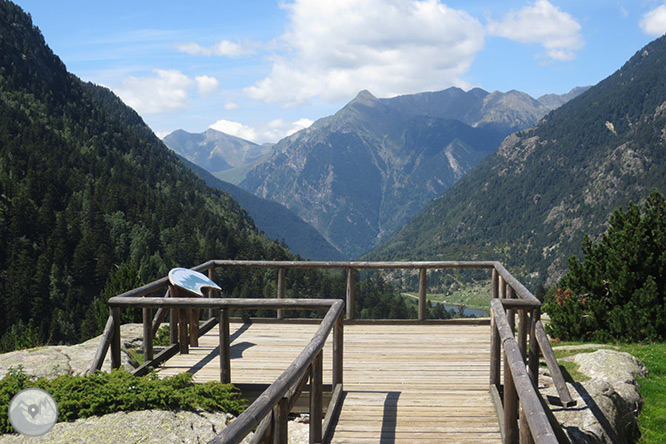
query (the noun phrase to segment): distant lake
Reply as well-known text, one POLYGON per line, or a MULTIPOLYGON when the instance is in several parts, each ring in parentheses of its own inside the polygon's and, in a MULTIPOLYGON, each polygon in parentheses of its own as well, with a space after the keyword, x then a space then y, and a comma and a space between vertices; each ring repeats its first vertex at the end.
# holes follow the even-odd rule
MULTIPOLYGON (((489 317, 489 311, 487 310, 472 308, 464 307, 463 317, 489 317)), ((444 308, 448 311, 453 310, 457 315, 459 306, 455 305, 451 305, 443 304, 444 308)))

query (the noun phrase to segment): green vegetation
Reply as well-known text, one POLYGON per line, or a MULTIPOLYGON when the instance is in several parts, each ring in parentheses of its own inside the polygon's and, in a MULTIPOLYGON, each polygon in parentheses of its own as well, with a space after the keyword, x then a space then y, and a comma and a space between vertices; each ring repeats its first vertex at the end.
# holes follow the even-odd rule
MULTIPOLYGON (((647 366, 649 373, 645 378, 638 378, 639 390, 644 402, 639 417, 639 428, 641 433, 640 444, 660 444, 666 441, 666 343, 648 343, 646 344, 613 344, 612 349, 629 353, 641 360, 647 366)), ((581 382, 589 378, 577 371, 575 364, 571 362, 560 361, 560 365, 564 370, 565 377, 570 376, 569 382, 581 382)), ((561 359, 574 354, 594 351, 598 348, 592 346, 588 349, 568 350, 562 350, 557 346, 570 345, 579 345, 583 343, 567 343, 559 344, 553 347, 557 358, 561 359)))
MULTIPOLYGON (((448 305, 463 306, 469 308, 473 308, 485 310, 489 310, 492 293, 490 282, 476 282, 462 288, 454 290, 448 294, 434 293, 428 293, 425 298, 429 301, 448 305)), ((405 292, 403 294, 413 298, 418 298, 418 294, 413 292, 405 292)))
POLYGON ((656 344, 631 344, 622 346, 619 350, 627 352, 637 357, 647 366, 649 373, 647 377, 638 379, 640 393, 644 400, 644 404, 639 417, 639 426, 642 437, 639 442, 645 444, 654 444, 666 442, 666 343, 656 344))
POLYGON ((23 389, 33 387, 40 388, 50 393, 58 404, 58 421, 70 422, 76 419, 122 411, 133 411, 150 409, 195 411, 200 410, 227 412, 238 416, 246 407, 246 402, 239 397, 239 393, 233 386, 214 382, 195 384, 192 380, 192 375, 187 373, 161 379, 154 374, 146 377, 136 377, 123 370, 115 370, 110 373, 98 372, 89 376, 80 376, 64 375, 51 380, 43 378, 32 380, 20 369, 12 369, 0 382, 0 433, 14 433, 8 418, 8 407, 13 396, 23 389))
POLYGON ((595 243, 587 236, 582 247, 584 258, 582 262, 573 256, 569 262, 570 271, 561 279, 558 289, 550 292, 543 307, 550 317, 549 333, 553 336, 565 340, 621 341, 628 342, 665 340, 666 336, 666 202, 663 195, 654 190, 648 197, 642 207, 631 203, 626 210, 618 208, 610 218, 608 231, 595 243))

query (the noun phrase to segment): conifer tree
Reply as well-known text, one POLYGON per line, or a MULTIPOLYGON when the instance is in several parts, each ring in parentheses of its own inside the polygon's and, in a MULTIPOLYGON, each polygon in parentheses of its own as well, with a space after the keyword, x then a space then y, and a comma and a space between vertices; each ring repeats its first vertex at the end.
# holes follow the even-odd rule
POLYGON ((655 188, 647 198, 642 206, 630 203, 626 210, 619 208, 610 217, 608 230, 597 243, 586 237, 582 245, 583 261, 574 257, 570 259, 568 273, 561 279, 558 289, 548 296, 544 309, 551 317, 551 334, 565 340, 650 341, 666 339, 666 203, 662 194, 655 188))

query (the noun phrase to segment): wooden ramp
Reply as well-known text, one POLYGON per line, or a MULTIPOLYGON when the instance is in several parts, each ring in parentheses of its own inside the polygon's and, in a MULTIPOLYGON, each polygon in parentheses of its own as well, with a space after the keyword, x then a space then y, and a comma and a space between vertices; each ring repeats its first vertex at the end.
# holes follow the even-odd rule
MULTIPOLYGON (((489 326, 470 323, 452 324, 402 325, 346 325, 344 335, 344 387, 346 396, 330 443, 501 443, 498 421, 489 394, 489 326)), ((309 324, 268 323, 248 324, 231 324, 231 366, 232 382, 236 384, 255 383, 270 384, 279 376, 309 341, 317 326, 309 324)), ((219 380, 218 334, 215 329, 200 339, 200 346, 192 349, 188 355, 178 355, 168 361, 160 371, 163 376, 187 371, 193 373, 195 381, 219 380)), ((324 383, 330 383, 331 346, 327 344, 324 356, 324 383)))

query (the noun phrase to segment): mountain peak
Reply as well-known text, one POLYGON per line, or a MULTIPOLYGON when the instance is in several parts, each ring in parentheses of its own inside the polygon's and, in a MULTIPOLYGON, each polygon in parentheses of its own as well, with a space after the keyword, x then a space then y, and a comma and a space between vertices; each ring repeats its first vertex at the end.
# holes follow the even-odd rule
POLYGON ((375 104, 378 100, 374 95, 367 90, 361 90, 357 95, 352 101, 351 103, 358 103, 366 105, 371 105, 375 104))

